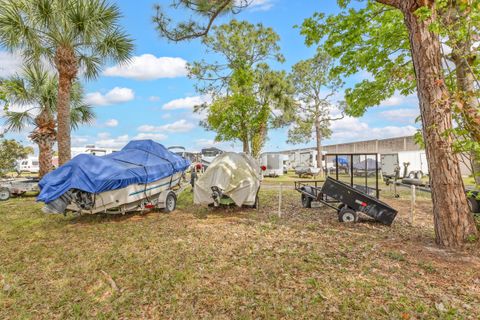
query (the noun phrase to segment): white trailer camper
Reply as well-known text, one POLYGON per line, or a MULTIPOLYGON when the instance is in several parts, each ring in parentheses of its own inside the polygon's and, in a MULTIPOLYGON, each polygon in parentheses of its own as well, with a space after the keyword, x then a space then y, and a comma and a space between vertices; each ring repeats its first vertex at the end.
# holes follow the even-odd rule
POLYGON ((428 165, 425 151, 421 150, 422 151, 409 151, 387 154, 382 154, 381 157, 382 174, 385 179, 391 179, 395 177, 402 178, 420 179, 429 173, 428 165))
POLYGON ((261 166, 265 166, 267 168, 264 172, 264 176, 275 177, 282 176, 284 173, 284 168, 288 159, 286 155, 274 153, 264 153, 261 157, 261 166))

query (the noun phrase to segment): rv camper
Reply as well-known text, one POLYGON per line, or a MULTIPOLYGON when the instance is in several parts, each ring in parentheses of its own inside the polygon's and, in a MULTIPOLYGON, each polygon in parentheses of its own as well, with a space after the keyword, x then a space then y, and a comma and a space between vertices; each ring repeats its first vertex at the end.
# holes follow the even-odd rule
POLYGON ((266 170, 264 172, 264 176, 272 177, 276 177, 281 176, 287 171, 288 156, 283 154, 275 153, 264 153, 261 157, 261 166, 265 166, 266 170))
POLYGON ((381 160, 382 174, 385 181, 397 178, 401 178, 420 179, 429 173, 427 160, 425 151, 405 151, 401 152, 381 155, 381 160))

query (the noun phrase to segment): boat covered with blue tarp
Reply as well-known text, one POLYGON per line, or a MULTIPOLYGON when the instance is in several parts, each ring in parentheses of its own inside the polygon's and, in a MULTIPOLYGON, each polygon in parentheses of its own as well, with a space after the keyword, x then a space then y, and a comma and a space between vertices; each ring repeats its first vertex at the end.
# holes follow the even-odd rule
POLYGON ((52 202, 71 190, 81 191, 95 195, 108 191, 121 189, 134 184, 147 185, 163 179, 168 183, 168 178, 180 175, 191 165, 188 160, 170 151, 162 145, 151 140, 130 141, 124 148, 117 152, 103 156, 96 156, 84 154, 78 155, 70 161, 45 176, 39 183, 41 191, 36 200, 48 203, 52 202))

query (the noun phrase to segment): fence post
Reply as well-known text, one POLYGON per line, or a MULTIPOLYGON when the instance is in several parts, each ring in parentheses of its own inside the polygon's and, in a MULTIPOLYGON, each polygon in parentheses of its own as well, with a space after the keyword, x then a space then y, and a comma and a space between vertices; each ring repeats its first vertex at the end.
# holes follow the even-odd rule
POLYGON ((415 211, 416 193, 416 187, 415 185, 411 185, 411 207, 409 221, 410 224, 413 225, 413 219, 415 211))
POLYGON ((282 202, 282 183, 280 183, 279 188, 279 196, 278 213, 278 217, 280 218, 282 214, 281 212, 282 202))

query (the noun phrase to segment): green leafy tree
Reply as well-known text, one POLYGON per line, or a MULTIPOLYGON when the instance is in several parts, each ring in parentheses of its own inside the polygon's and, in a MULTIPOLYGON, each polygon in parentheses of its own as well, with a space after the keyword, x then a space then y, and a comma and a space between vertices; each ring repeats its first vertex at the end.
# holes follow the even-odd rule
POLYGON ((156 14, 152 19, 159 33, 168 39, 175 42, 185 40, 206 36, 212 27, 215 19, 229 13, 234 14, 238 13, 241 9, 245 8, 253 2, 253 0, 176 0, 171 3, 170 8, 189 11, 195 14, 187 21, 182 21, 176 24, 172 20, 165 11, 165 6, 157 5, 155 7, 156 14))
POLYGON ((198 80, 196 88, 201 93, 213 96, 212 103, 199 106, 194 109, 198 112, 207 111, 207 119, 201 123, 204 127, 217 133, 216 141, 227 141, 238 140, 243 143, 243 151, 258 157, 266 139, 269 128, 278 128, 291 121, 295 102, 293 98, 293 87, 285 72, 271 70, 267 63, 271 59, 280 62, 284 60, 277 43, 279 39, 278 35, 270 28, 265 28, 260 24, 254 25, 244 21, 232 20, 229 24, 213 27, 213 35, 204 37, 202 41, 208 50, 222 56, 223 61, 208 62, 204 60, 195 62, 189 66, 190 76, 194 79, 198 80))
POLYGON ((4 176, 6 174, 10 172, 15 171, 16 165, 16 161, 20 159, 25 159, 28 155, 33 154, 33 148, 29 147, 25 147, 15 140, 4 139, 3 134, 0 137, 0 176, 4 176))
POLYGON ((436 31, 442 18, 441 5, 432 0, 427 1, 405 0, 379 0, 367 2, 366 8, 358 9, 348 8, 350 1, 339 1, 340 6, 348 10, 337 15, 325 18, 320 13, 304 22, 302 32, 310 45, 321 41, 328 52, 340 60, 339 74, 350 75, 362 70, 370 72, 374 76, 374 81, 364 80, 353 89, 346 92, 347 112, 353 115, 362 115, 366 108, 377 104, 398 90, 403 94, 409 94, 416 89, 419 99, 423 133, 428 161, 430 165, 430 182, 432 186, 432 193, 436 239, 439 244, 446 246, 459 246, 467 239, 478 234, 468 207, 461 175, 458 158, 455 153, 455 137, 452 123, 454 104, 451 90, 448 86, 442 63, 442 48, 439 35, 436 31))
POLYGON ((119 25, 121 14, 118 6, 102 0, 0 0, 0 44, 13 51, 21 51, 27 63, 38 63, 42 59, 51 63, 57 69, 59 81, 57 103, 57 113, 59 160, 60 165, 71 159, 71 137, 70 110, 71 88, 73 83, 78 76, 81 69, 84 77, 90 79, 97 77, 103 64, 109 61, 122 63, 127 62, 131 54, 133 46, 132 41, 125 33, 119 25))
MULTIPOLYGON (((296 63, 292 68, 290 76, 291 80, 295 87, 296 97, 301 102, 298 106, 299 112, 296 113, 294 125, 288 132, 289 138, 288 142, 293 143, 307 143, 311 141, 313 135, 316 141, 317 157, 317 166, 322 169, 322 139, 327 138, 331 135, 330 125, 332 121, 343 119, 342 103, 335 105, 331 102, 332 98, 344 84, 340 77, 332 72, 335 65, 333 59, 324 51, 319 49, 313 58, 296 63), (342 112, 342 116, 332 117, 331 112, 336 106, 342 112)), ((321 173, 323 176, 323 169, 321 173)))
MULTIPOLYGON (((360 116, 370 107, 377 105, 397 92, 406 95, 415 93, 416 83, 410 49, 409 34, 400 11, 370 0, 365 7, 360 9, 353 9, 341 14, 328 16, 317 12, 312 18, 305 20, 302 26, 302 33, 306 35, 306 42, 310 45, 325 37, 322 46, 332 55, 340 59, 341 64, 335 71, 345 77, 367 70, 372 77, 362 81, 346 91, 347 111, 350 115, 360 116), (341 38, 337 35, 351 35, 341 38)), ((429 27, 441 35, 442 47, 441 53, 444 76, 454 106, 452 115, 458 126, 451 131, 454 138, 454 149, 458 152, 467 152, 472 154, 474 172, 480 173, 480 138, 479 87, 478 46, 471 42, 480 37, 479 22, 480 7, 461 6, 458 1, 445 1, 438 4, 439 18, 429 27)), ((430 16, 430 10, 419 10, 418 15, 426 17, 430 16)), ((477 183, 480 183, 480 175, 476 175, 477 183)))
MULTIPOLYGON (((42 177, 52 169, 53 146, 56 141, 56 125, 55 116, 57 109, 58 78, 50 74, 43 68, 39 65, 25 67, 23 73, 6 80, 1 84, 2 90, 9 105, 15 105, 22 106, 24 110, 20 111, 13 111, 6 107, 4 117, 7 131, 22 131, 33 124, 34 128, 28 137, 39 146, 39 176, 42 177)), ((92 122, 95 116, 91 107, 83 103, 83 90, 78 82, 74 82, 71 89, 70 110, 70 124, 73 130, 81 124, 88 124, 92 122)))

